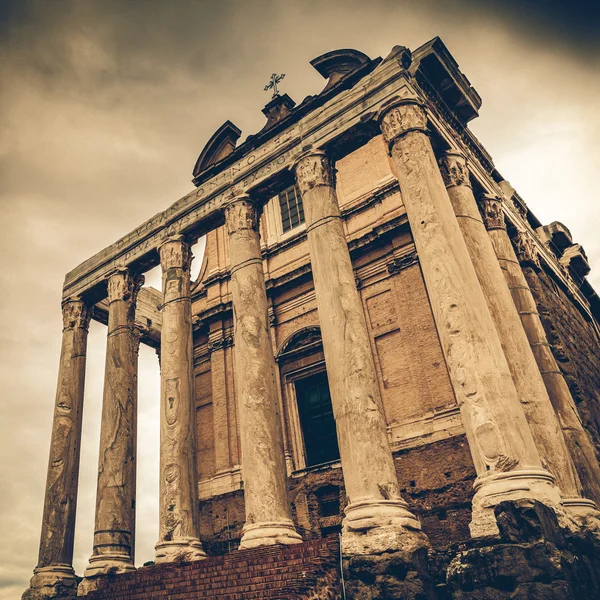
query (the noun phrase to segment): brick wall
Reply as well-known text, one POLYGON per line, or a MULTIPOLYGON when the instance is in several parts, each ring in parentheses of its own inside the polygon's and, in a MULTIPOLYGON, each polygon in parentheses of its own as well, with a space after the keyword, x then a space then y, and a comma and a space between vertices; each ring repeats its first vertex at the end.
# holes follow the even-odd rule
POLYGON ((341 597, 339 570, 339 552, 337 535, 329 538, 291 546, 273 546, 257 549, 233 552, 227 555, 179 565, 166 564, 143 567, 132 573, 110 576, 103 587, 87 597, 91 600, 182 600, 206 598, 228 600, 277 599, 284 600, 331 600, 341 597))

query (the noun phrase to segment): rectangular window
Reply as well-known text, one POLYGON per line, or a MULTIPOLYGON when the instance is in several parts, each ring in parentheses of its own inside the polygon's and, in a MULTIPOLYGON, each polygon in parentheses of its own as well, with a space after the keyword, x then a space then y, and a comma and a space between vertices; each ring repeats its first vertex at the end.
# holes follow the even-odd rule
POLYGON ((307 467, 340 459, 336 430, 326 371, 296 381, 295 385, 298 410, 305 448, 307 467))
POLYGON ((279 201, 281 213, 283 231, 284 233, 296 227, 305 221, 302 201, 299 193, 297 190, 295 185, 294 185, 282 191, 279 195, 279 201))

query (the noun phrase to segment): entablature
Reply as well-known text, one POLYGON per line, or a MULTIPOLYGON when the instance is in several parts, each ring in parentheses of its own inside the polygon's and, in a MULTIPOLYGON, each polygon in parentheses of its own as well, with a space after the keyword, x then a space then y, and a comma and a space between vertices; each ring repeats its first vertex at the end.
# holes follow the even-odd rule
POLYGON ((361 79, 361 85, 345 89, 323 104, 318 111, 314 110, 276 135, 269 137, 262 146, 252 150, 221 170, 163 212, 159 213, 113 244, 92 257, 67 274, 63 289, 63 298, 86 295, 94 302, 100 301, 105 293, 102 283, 109 272, 116 267, 126 267, 142 272, 158 264, 157 248, 167 238, 177 234, 185 235, 191 243, 207 232, 223 223, 223 209, 232 198, 242 193, 250 193, 266 201, 270 198, 269 187, 278 175, 289 171, 298 157, 309 148, 333 148, 337 141, 354 128, 360 128, 367 117, 371 119, 381 107, 393 97, 415 95, 409 76, 396 59, 384 60, 373 70, 361 79))

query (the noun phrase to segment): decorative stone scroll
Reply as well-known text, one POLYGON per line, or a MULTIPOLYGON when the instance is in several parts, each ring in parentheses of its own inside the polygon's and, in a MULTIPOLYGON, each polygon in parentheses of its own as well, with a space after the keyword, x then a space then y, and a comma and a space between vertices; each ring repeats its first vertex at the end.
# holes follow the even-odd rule
POLYGON ((521 265, 533 267, 539 270, 541 267, 539 255, 535 242, 527 232, 518 232, 512 240, 517 258, 521 265))
POLYGON ((229 335, 222 335, 222 334, 217 337, 209 340, 208 345, 208 349, 209 353, 210 353, 227 348, 233 346, 234 341, 233 336, 229 335))
POLYGON ((381 129, 385 139, 391 147, 394 141, 397 137, 402 136, 411 131, 420 131, 424 133, 428 133, 427 126, 427 117, 422 104, 414 99, 400 100, 391 106, 386 108, 380 123, 381 129))
POLYGON ((81 299, 77 298, 78 299, 69 299, 63 302, 62 306, 63 324, 63 331, 78 328, 88 331, 92 312, 81 299))
POLYGON ((137 296, 145 280, 144 276, 135 274, 126 269, 118 269, 108 277, 107 287, 109 303, 116 301, 131 301, 134 305, 137 300, 137 296))
POLYGON ((467 164, 467 160, 463 154, 458 152, 446 152, 438 161, 442 177, 447 188, 453 186, 458 186, 463 185, 471 187, 467 164))
POLYGON ((324 152, 316 151, 299 159, 295 168, 297 185, 302 195, 312 188, 320 185, 335 187, 335 172, 324 152))
POLYGON ((479 199, 478 204, 484 224, 487 230, 500 229, 506 229, 504 214, 502 207, 502 198, 495 196, 484 195, 479 199))
POLYGON ((225 209, 226 221, 226 228, 229 236, 241 231, 246 230, 257 233, 259 230, 260 210, 256 203, 248 196, 244 195, 239 197, 234 201, 228 204, 225 209))

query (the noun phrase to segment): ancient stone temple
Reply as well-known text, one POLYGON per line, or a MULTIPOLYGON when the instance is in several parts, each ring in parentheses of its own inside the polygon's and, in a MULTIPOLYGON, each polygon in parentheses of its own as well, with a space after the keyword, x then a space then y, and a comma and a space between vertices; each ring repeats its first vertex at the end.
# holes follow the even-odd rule
POLYGON ((327 81, 322 91, 298 104, 278 92, 264 108, 266 126, 237 145, 242 131, 228 120, 205 145, 193 169, 194 190, 67 274, 62 303, 64 326, 38 565, 24 598, 146 599, 151 598, 429 598, 600 598, 600 467, 600 406, 599 299, 585 278, 589 270, 585 252, 562 223, 541 224, 498 169, 467 125, 477 116, 482 100, 439 37, 412 51, 397 45, 385 59, 372 59, 357 50, 333 50, 310 63, 327 81), (160 358, 160 523, 154 565, 134 567, 136 454, 137 356, 140 342, 156 348, 160 358), (72 563, 88 325, 91 317, 108 325, 93 553, 84 574, 75 575, 72 563), (198 279, 190 278, 191 247, 204 235, 207 243, 198 279), (160 264, 162 291, 143 286, 143 273, 160 264))

